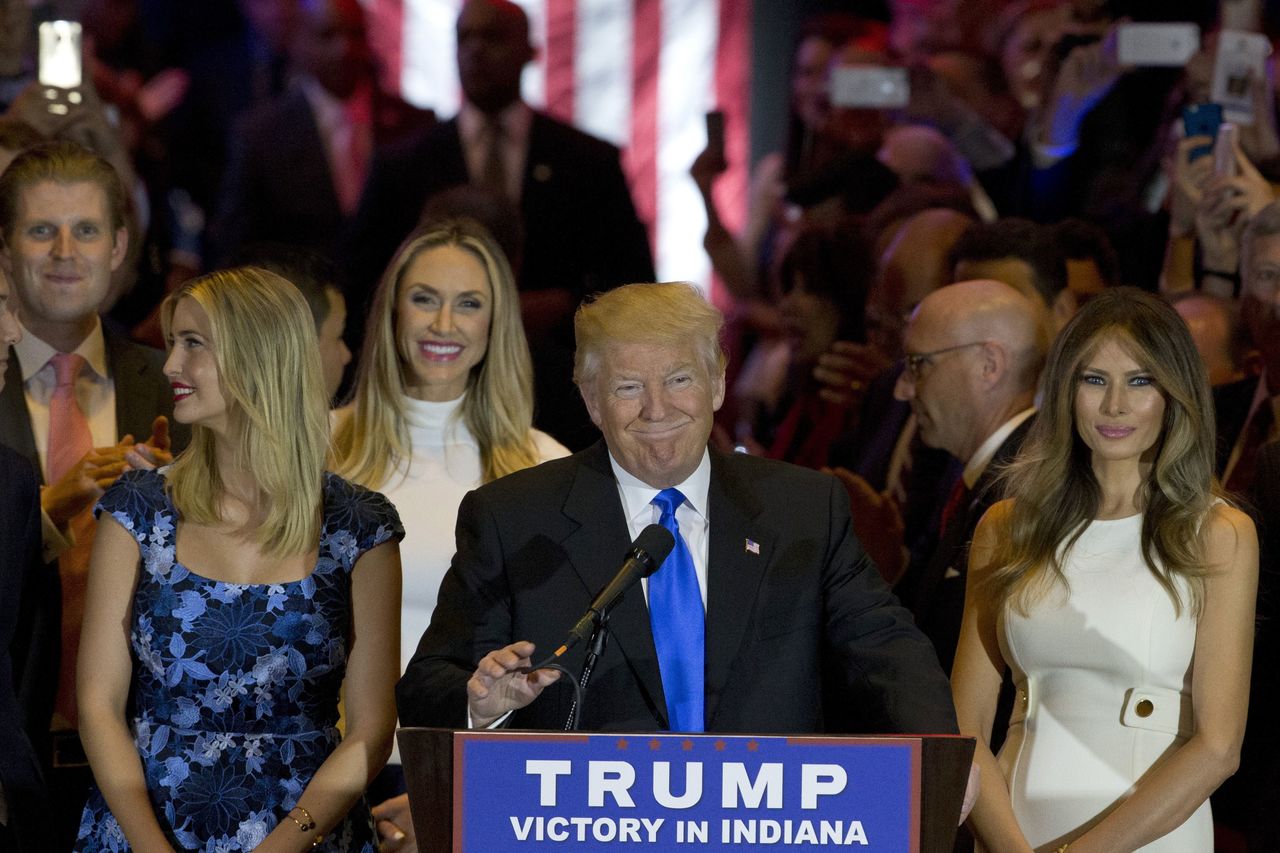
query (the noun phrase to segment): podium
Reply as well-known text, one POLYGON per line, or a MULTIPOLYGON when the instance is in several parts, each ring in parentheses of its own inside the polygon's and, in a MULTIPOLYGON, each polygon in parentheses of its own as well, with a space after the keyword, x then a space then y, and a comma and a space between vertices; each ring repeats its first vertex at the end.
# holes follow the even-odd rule
POLYGON ((405 727, 397 732, 420 852, 427 853, 496 853, 569 847, 575 850, 742 850, 759 846, 782 850, 861 850, 929 853, 952 850, 974 746, 974 739, 948 735, 880 736, 533 732, 513 730, 462 731, 405 727))

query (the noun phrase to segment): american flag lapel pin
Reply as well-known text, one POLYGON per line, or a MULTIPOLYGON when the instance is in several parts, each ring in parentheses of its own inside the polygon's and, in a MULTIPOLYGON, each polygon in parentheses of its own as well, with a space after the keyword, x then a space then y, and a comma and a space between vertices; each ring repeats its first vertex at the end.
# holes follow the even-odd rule
POLYGON ((745 548, 746 552, 756 555, 760 555, 760 544, 749 538, 745 539, 745 548))

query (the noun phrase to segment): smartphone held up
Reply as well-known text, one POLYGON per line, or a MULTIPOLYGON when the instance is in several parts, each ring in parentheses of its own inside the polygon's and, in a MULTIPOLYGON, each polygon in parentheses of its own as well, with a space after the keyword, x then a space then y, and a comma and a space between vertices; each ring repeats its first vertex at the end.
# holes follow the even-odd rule
POLYGON ((64 115, 70 110, 62 98, 65 89, 66 100, 74 105, 80 101, 79 89, 83 82, 83 60, 81 42, 82 37, 81 26, 77 21, 57 20, 41 23, 39 27, 38 79, 44 90, 49 112, 64 115))

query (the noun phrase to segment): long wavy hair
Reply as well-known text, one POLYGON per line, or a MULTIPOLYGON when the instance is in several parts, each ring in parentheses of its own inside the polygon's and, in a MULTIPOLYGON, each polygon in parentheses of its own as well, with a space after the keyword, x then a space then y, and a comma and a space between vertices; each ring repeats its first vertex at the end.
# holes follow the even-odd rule
POLYGON ((174 504, 185 519, 202 525, 222 522, 219 506, 225 484, 214 454, 218 441, 229 441, 236 467, 252 474, 257 486, 257 505, 266 515, 253 537, 267 555, 283 556, 307 553, 318 542, 324 470, 328 449, 327 399, 315 329, 308 306, 299 291, 287 280, 262 268, 244 267, 214 272, 185 283, 163 302, 161 317, 167 338, 171 333, 176 304, 189 298, 207 313, 212 337, 211 347, 228 413, 228 436, 221 439, 210 427, 193 424, 190 445, 173 463, 165 481, 174 504))
POLYGON ((1144 510, 1141 534, 1142 553, 1149 570, 1171 598, 1178 613, 1187 605, 1198 616, 1202 604, 1206 566, 1199 530, 1220 490, 1214 477, 1215 419, 1206 371, 1184 321, 1165 301, 1139 290, 1125 287, 1106 290, 1088 302, 1059 334, 1051 349, 1043 382, 1044 401, 1019 457, 1004 473, 1005 496, 1013 499, 1005 530, 999 538, 989 579, 996 601, 1009 601, 1020 614, 1058 581, 1067 585, 1062 566, 1067 554, 1098 510, 1102 492, 1093 472, 1090 451, 1075 427, 1075 399, 1083 364, 1106 342, 1116 342, 1153 378, 1166 403, 1153 465, 1137 499, 1144 510), (1183 601, 1182 586, 1190 600, 1183 601))
POLYGON ((384 273, 373 298, 353 398, 353 412, 340 422, 333 438, 337 469, 343 476, 371 488, 382 488, 396 470, 404 470, 412 456, 406 400, 411 369, 397 349, 397 300, 406 270, 424 251, 451 245, 472 254, 484 267, 492 293, 492 313, 487 350, 481 362, 472 369, 459 415, 479 444, 483 483, 538 463, 538 455, 531 433, 533 414, 533 372, 512 272, 503 252, 482 225, 468 219, 455 219, 421 225, 401 245, 384 273))

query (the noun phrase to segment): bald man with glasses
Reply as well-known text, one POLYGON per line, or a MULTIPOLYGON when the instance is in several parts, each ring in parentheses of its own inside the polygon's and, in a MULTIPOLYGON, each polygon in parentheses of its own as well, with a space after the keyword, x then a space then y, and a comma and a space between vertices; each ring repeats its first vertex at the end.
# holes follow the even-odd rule
POLYGON ((933 643, 945 671, 951 670, 963 608, 968 546, 980 517, 997 498, 996 471, 1017 453, 1034 414, 1033 399, 1050 338, 1046 307, 1001 281, 979 280, 951 284, 928 295, 913 311, 904 335, 904 365, 895 389, 895 398, 911 404, 922 443, 948 452, 964 468, 941 512, 934 537, 928 537, 913 550, 906 572, 894 589, 933 643))

